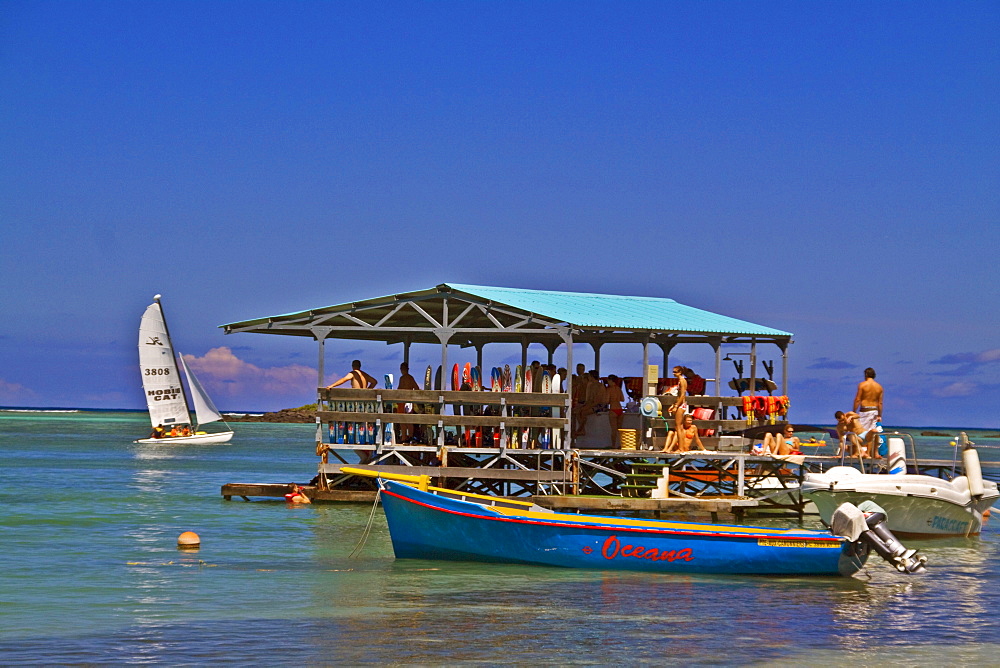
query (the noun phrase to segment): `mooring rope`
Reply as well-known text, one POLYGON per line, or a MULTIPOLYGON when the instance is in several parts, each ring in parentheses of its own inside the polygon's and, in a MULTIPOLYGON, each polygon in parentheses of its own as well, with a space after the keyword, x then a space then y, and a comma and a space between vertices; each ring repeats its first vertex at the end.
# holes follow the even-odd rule
POLYGON ((366 525, 359 542, 352 552, 348 556, 349 559, 354 558, 364 547, 370 534, 374 518, 375 512, 379 504, 381 491, 377 491, 375 501, 373 505, 366 525))

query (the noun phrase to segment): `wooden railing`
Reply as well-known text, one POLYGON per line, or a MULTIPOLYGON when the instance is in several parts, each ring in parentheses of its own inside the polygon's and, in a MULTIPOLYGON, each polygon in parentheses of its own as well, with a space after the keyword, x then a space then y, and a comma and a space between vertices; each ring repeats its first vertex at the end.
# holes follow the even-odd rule
MULTIPOLYGON (((497 433, 502 447, 517 447, 525 429, 533 440, 538 440, 542 430, 565 431, 568 427, 568 395, 564 393, 541 393, 472 391, 413 390, 319 388, 318 420, 322 423, 377 423, 375 444, 384 445, 385 435, 382 426, 388 423, 396 425, 418 425, 435 430, 433 440, 439 445, 444 445, 444 428, 490 430, 488 446, 493 446, 492 434, 497 433), (413 404, 413 413, 393 412, 397 404, 413 404)), ((549 442, 549 448, 566 441, 563 437, 554 437, 549 442)))

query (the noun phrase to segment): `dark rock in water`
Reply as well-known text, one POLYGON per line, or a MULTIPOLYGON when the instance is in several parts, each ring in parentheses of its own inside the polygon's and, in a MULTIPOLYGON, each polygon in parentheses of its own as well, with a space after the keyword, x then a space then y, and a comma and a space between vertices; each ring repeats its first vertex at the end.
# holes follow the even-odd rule
POLYGON ((934 431, 922 431, 920 436, 944 437, 951 437, 952 434, 934 431))
POLYGON ((276 412, 268 412, 261 415, 243 415, 239 416, 229 415, 224 415, 226 422, 259 422, 282 423, 314 423, 316 415, 315 410, 289 409, 283 409, 276 412))

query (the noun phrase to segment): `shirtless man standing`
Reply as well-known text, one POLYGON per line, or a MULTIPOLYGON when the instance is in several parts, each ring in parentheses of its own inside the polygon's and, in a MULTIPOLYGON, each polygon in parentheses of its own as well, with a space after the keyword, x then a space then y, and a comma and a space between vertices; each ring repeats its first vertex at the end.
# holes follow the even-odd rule
POLYGON ((883 407, 883 387, 875 381, 876 373, 873 368, 869 367, 864 372, 865 380, 859 383, 852 407, 852 410, 857 412, 862 427, 866 430, 874 429, 877 423, 881 419, 883 407))
POLYGON ((360 360, 354 360, 352 363, 352 371, 334 383, 326 386, 326 389, 331 389, 339 386, 349 381, 351 382, 351 387, 355 389, 366 389, 375 387, 377 380, 362 370, 360 360))

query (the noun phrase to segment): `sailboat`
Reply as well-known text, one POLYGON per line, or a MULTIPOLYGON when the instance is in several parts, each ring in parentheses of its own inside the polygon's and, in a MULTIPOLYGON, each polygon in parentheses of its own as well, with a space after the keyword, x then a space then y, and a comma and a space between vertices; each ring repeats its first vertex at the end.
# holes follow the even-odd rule
POLYGON ((161 295, 155 295, 153 304, 148 306, 141 319, 138 344, 141 376, 152 426, 162 428, 161 436, 134 440, 140 444, 216 444, 229 442, 233 435, 233 431, 213 432, 198 431, 201 425, 223 420, 222 416, 180 354, 175 356, 160 301, 161 295), (186 375, 197 421, 191 427, 190 410, 178 370, 177 356, 186 375), (173 426, 187 427, 185 435, 168 436, 173 426))

